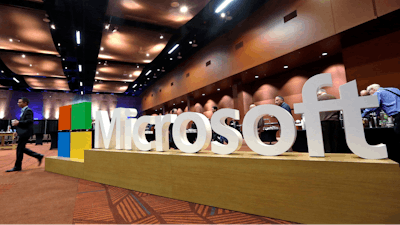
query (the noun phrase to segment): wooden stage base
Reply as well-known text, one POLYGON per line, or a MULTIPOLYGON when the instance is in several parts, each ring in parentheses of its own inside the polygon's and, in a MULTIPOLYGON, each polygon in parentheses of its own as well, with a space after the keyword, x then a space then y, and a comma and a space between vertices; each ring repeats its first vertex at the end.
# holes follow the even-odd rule
POLYGON ((126 151, 93 149, 95 150, 85 150, 85 163, 56 157, 46 158, 46 171, 77 177, 92 181, 171 198, 290 221, 301 223, 400 223, 400 171, 399 164, 390 160, 364 160, 353 154, 326 154, 326 158, 310 158, 307 153, 288 152, 276 157, 261 156, 251 151, 238 151, 230 155, 218 155, 206 150, 195 154, 186 154, 179 151, 158 152, 126 151))

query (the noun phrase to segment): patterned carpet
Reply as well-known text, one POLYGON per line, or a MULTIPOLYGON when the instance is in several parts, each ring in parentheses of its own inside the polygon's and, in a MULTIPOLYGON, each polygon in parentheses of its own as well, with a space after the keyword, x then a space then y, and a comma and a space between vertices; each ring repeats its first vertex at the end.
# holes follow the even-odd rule
MULTIPOLYGON (((81 224, 211 224, 287 224, 291 222, 248 214, 209 206, 171 199, 140 192, 125 189, 51 173, 44 171, 44 162, 39 168, 36 159, 25 155, 23 162, 23 171, 6 174, 4 171, 13 167, 15 160, 15 150, 0 150, 0 206, 1 210, 0 224, 12 223, 81 224)), ((50 144, 45 144, 39 147, 29 143, 27 147, 46 156, 57 155, 57 150, 49 150, 50 144)))

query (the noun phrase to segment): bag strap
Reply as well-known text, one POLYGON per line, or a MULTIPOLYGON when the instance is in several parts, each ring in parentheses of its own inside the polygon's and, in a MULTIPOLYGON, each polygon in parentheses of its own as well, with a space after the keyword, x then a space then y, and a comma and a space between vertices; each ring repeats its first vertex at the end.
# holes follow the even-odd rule
POLYGON ((392 93, 398 96, 399 98, 400 96, 400 95, 390 90, 383 88, 383 89, 392 93))

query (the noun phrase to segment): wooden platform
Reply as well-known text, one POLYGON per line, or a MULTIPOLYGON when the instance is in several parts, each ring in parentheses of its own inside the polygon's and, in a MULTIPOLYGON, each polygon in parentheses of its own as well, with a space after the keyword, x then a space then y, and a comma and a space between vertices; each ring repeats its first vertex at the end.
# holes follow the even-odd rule
POLYGON ((85 163, 73 161, 69 162, 64 158, 46 158, 46 170, 53 172, 129 189, 186 201, 301 223, 400 223, 400 217, 399 211, 400 205, 400 171, 399 164, 390 160, 364 160, 352 154, 326 154, 326 158, 310 158, 307 153, 289 152, 277 157, 260 156, 250 151, 244 146, 241 150, 230 155, 218 155, 206 150, 196 154, 187 154, 179 151, 155 152, 104 150, 85 150, 85 163))

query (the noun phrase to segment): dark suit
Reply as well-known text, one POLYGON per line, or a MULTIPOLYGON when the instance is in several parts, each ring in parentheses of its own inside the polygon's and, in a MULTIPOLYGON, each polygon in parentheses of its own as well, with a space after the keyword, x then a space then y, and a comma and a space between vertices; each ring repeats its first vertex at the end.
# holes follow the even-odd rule
POLYGON ((42 158, 42 155, 37 153, 30 150, 25 147, 29 139, 33 134, 33 112, 30 108, 26 108, 21 117, 17 126, 16 130, 19 137, 17 149, 17 156, 14 168, 21 169, 22 164, 23 156, 24 153, 30 156, 37 158, 38 160, 42 158))

